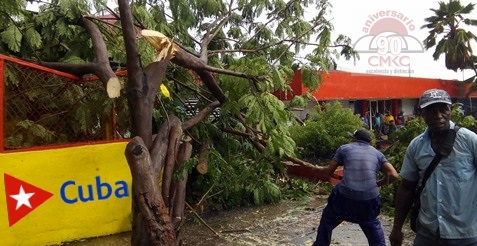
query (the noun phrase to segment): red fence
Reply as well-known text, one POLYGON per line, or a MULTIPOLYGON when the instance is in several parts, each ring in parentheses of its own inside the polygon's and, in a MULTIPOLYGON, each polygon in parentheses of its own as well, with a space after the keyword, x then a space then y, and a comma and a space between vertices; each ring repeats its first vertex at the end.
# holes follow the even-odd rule
POLYGON ((64 144, 71 144, 98 141, 110 141, 129 137, 129 118, 125 96, 116 99, 108 98, 105 90, 99 80, 91 79, 84 80, 72 75, 54 70, 21 60, 0 55, 0 112, 3 117, 0 118, 0 151, 64 144))

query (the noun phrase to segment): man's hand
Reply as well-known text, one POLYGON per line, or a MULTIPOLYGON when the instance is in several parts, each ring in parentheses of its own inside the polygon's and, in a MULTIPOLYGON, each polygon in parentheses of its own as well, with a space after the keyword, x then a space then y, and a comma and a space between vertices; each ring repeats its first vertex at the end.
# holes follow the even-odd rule
POLYGON ((403 236, 404 236, 401 230, 396 230, 393 226, 393 228, 390 234, 389 239, 391 246, 401 246, 403 241, 403 236))

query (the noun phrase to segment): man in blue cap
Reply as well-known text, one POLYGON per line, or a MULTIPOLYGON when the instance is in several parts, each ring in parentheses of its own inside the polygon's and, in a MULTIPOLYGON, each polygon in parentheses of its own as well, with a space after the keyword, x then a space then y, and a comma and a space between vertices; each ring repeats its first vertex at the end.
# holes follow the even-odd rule
POLYGON ((417 219, 414 246, 443 245, 447 246, 477 245, 477 136, 474 132, 462 127, 455 134, 455 123, 451 121, 451 98, 446 91, 438 89, 431 89, 424 92, 420 98, 419 103, 421 114, 427 126, 426 130, 411 141, 406 152, 400 174, 402 179, 395 198, 395 207, 393 228, 389 237, 392 246, 402 245, 403 237, 402 228, 415 197, 418 184, 422 185, 422 181, 425 171, 436 155, 443 153, 442 146, 449 146, 446 155, 440 159, 429 177, 419 197, 421 204, 417 219), (450 131, 455 137, 455 141, 446 139, 450 131))
POLYGON ((353 142, 340 146, 337 150, 329 165, 325 166, 319 166, 317 171, 324 175, 332 175, 338 166, 343 166, 344 172, 343 179, 334 188, 328 199, 328 203, 324 209, 317 232, 317 236, 313 246, 330 246, 332 233, 333 229, 338 226, 341 222, 346 221, 359 224, 368 239, 369 245, 378 246, 385 246, 385 239, 382 227, 378 217, 381 207, 381 201, 378 187, 392 183, 398 178, 397 172, 392 165, 381 152, 370 145, 372 139, 370 133, 364 129, 360 129, 349 135, 353 137, 353 142), (384 174, 382 179, 377 180, 377 176, 380 171, 384 174))

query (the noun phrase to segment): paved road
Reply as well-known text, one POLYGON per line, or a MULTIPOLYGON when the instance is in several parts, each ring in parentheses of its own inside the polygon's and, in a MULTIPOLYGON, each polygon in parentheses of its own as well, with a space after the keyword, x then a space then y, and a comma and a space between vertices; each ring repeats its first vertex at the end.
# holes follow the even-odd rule
MULTIPOLYGON (((305 201, 285 201, 278 204, 248 208, 239 208, 228 211, 215 212, 201 215, 211 230, 193 218, 193 214, 188 214, 189 221, 183 229, 184 236, 183 245, 230 246, 268 246, 272 245, 289 246, 310 246, 313 242, 316 235, 316 229, 327 197, 323 196, 318 198, 305 201)), ((368 245, 366 238, 358 225, 344 222, 333 231, 332 245, 349 246, 364 246, 368 245)), ((66 244, 62 245, 87 246, 130 246, 130 233, 123 234, 66 244)), ((387 238, 391 227, 391 220, 383 216, 381 220, 387 238)), ((412 245, 410 239, 406 239, 404 246, 412 245)), ((408 237, 412 238, 412 232, 407 232, 408 237)))
MULTIPOLYGON (((215 239, 211 241, 207 240, 203 241, 199 238, 194 239, 194 237, 185 237, 185 245, 209 245, 232 246, 244 245, 251 246, 263 245, 304 246, 310 246, 313 242, 316 236, 316 230, 326 198, 324 195, 323 197, 306 201, 285 202, 275 205, 270 205, 258 208, 251 208, 220 213, 206 219, 215 230, 221 233, 221 238, 226 240, 215 239), (211 244, 203 244, 205 242, 211 244)), ((350 223, 344 222, 333 231, 332 241, 332 245, 367 246, 368 242, 364 234, 361 230, 358 225, 350 223)), ((390 218, 382 216, 381 221, 387 238, 391 229, 392 222, 390 218)), ((186 234, 191 236, 197 232, 194 227, 188 227, 186 234)), ((412 245, 410 239, 406 239, 404 246, 412 245)), ((408 233, 412 238, 412 232, 408 233)), ((386 245, 390 245, 388 240, 386 245)))

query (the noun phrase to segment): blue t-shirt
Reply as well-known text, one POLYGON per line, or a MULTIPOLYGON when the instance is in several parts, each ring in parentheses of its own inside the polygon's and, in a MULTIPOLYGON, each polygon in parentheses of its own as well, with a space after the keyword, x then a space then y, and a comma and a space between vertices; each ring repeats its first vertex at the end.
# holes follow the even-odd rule
POLYGON ((375 122, 376 126, 380 126, 381 124, 381 116, 377 116, 379 115, 375 116, 375 122))
MULTIPOLYGON (((452 153, 447 158, 443 158, 437 166, 429 178, 423 191, 421 197, 421 209, 418 217, 420 224, 429 230, 435 232, 439 229, 441 238, 450 239, 454 239, 473 238, 477 237, 477 176, 476 167, 477 135, 473 132, 465 128, 461 128, 457 133, 452 153)), ((420 181, 424 174, 425 170, 432 160, 435 155, 431 145, 427 128, 426 131, 413 139, 408 147, 400 174, 402 178, 412 181, 420 181)), ((456 125, 451 121, 451 129, 456 125)))
POLYGON ((338 164, 343 166, 344 172, 343 178, 339 185, 339 192, 350 199, 361 200, 367 200, 375 198, 379 195, 379 190, 377 186, 377 176, 382 166, 387 160, 382 153, 364 141, 358 141, 340 146, 337 150, 333 158, 338 164))

